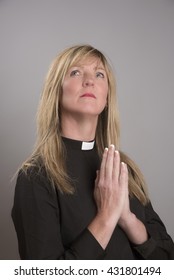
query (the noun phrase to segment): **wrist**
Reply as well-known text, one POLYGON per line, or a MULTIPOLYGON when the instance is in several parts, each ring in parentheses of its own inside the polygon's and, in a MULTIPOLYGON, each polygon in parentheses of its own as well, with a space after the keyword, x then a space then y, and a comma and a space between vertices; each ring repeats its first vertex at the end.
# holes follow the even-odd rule
POLYGON ((98 212, 95 219, 97 220, 98 224, 101 224, 99 225, 103 228, 113 228, 111 229, 115 228, 115 227, 118 222, 119 217, 118 217, 111 215, 110 216, 105 214, 104 212, 98 212))
POLYGON ((135 214, 131 213, 130 214, 126 216, 128 217, 125 219, 121 219, 119 220, 119 224, 122 229, 126 234, 131 242, 138 245, 143 244, 148 239, 148 235, 145 227, 143 223, 137 218, 135 214))
POLYGON ((135 223, 135 221, 137 218, 134 213, 130 212, 128 213, 127 214, 127 215, 123 217, 120 217, 119 221, 118 222, 119 226, 124 230, 127 228, 128 228, 135 223))
POLYGON ((116 221, 115 223, 114 219, 107 219, 107 216, 102 213, 98 213, 91 223, 88 225, 88 229, 98 242, 102 247, 104 249, 105 249, 111 237, 116 225, 116 221))

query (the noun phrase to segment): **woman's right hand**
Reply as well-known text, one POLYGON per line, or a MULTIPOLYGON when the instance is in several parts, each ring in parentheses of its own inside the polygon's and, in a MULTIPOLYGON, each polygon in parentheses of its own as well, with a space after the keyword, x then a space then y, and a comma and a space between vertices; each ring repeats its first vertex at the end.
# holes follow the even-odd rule
POLYGON ((126 164, 120 162, 120 156, 118 151, 116 151, 114 145, 110 145, 109 149, 105 148, 101 164, 101 167, 99 171, 97 171, 97 176, 95 182, 94 196, 97 206, 98 211, 98 215, 103 219, 103 222, 110 223, 115 227, 121 215, 122 211, 124 207, 128 192, 128 173, 126 164))

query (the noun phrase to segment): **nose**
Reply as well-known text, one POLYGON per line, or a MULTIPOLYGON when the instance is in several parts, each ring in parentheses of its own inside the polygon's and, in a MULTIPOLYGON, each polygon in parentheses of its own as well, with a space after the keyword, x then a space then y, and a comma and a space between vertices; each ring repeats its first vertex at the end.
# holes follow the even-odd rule
POLYGON ((91 74, 87 73, 89 74, 85 74, 83 78, 83 86, 86 87, 90 86, 94 86, 94 78, 91 74))

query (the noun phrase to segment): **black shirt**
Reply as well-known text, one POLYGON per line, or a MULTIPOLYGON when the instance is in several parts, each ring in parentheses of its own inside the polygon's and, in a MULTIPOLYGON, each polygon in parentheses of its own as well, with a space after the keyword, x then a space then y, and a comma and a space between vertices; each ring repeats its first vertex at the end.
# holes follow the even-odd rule
POLYGON ((96 171, 100 166, 100 162, 95 145, 91 150, 82 150, 82 142, 65 138, 62 138, 66 148, 66 162, 68 173, 72 180, 76 192, 72 195, 63 194, 53 188, 50 183, 44 170, 38 172, 37 168, 32 168, 27 175, 21 171, 19 173, 16 185, 14 203, 12 211, 12 216, 18 237, 19 251, 21 259, 114 259, 174 259, 174 245, 172 240, 167 233, 164 225, 153 209, 151 204, 144 206, 134 197, 130 199, 130 204, 131 210, 144 224, 150 237, 144 244, 136 246, 130 242, 122 229, 117 225, 108 244, 105 250, 104 250, 87 228, 97 213, 96 205, 93 196, 94 183, 96 176, 96 171))

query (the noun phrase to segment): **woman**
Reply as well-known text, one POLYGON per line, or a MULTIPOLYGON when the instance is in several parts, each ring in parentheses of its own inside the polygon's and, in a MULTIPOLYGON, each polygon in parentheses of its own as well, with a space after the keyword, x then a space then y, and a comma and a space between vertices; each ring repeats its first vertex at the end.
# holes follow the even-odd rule
POLYGON ((18 238, 20 257, 24 259, 169 259, 173 258, 174 246, 173 241, 167 233, 164 225, 153 209, 150 202, 143 177, 135 163, 119 150, 119 126, 114 77, 110 66, 104 55, 98 50, 88 45, 80 45, 68 48, 56 57, 48 73, 38 109, 38 135, 36 145, 33 154, 23 165, 19 173, 16 186, 14 204, 12 211, 12 215, 18 238))

